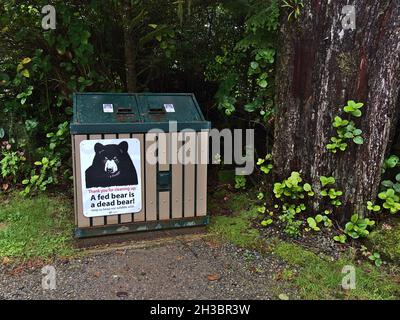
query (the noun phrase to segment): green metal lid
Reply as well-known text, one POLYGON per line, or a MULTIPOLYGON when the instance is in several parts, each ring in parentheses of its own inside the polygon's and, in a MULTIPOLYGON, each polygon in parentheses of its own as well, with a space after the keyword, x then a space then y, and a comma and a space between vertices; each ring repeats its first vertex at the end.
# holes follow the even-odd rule
POLYGON ((71 134, 85 134, 136 133, 147 132, 153 129, 160 129, 166 132, 171 131, 169 125, 170 121, 176 121, 177 126, 176 130, 179 131, 186 129, 190 129, 198 131, 210 129, 210 123, 206 121, 193 94, 163 93, 143 93, 139 94, 115 93, 74 93, 73 119, 70 126, 71 134))

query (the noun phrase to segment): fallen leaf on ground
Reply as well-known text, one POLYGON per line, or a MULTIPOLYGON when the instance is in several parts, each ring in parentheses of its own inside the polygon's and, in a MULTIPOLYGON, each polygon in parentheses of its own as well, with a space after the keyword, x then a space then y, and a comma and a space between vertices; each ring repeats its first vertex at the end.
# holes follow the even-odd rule
POLYGON ((117 297, 121 298, 125 298, 128 297, 128 293, 126 292, 121 292, 123 291, 119 292, 116 293, 117 297))
POLYGON ((289 300, 289 299, 288 295, 284 294, 279 294, 279 296, 278 296, 280 300, 289 300))
POLYGON ((213 275, 208 275, 207 278, 209 281, 216 281, 220 279, 220 276, 217 274, 211 274, 213 275))

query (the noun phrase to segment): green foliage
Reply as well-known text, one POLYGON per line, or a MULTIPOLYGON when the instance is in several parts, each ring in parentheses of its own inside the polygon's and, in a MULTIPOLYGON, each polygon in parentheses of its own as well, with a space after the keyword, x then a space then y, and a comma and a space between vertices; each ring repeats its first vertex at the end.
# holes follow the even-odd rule
POLYGON ((259 158, 256 165, 260 166, 260 170, 265 174, 269 174, 273 168, 273 166, 271 162, 272 160, 272 154, 268 154, 263 158, 265 159, 259 158))
POLYGON ((371 220, 367 218, 360 218, 358 214, 353 214, 351 217, 350 222, 346 223, 344 232, 349 236, 354 239, 363 238, 368 236, 369 232, 368 228, 371 228, 374 224, 375 226, 375 221, 371 220))
POLYGON ((275 197, 279 199, 283 196, 287 197, 293 200, 296 199, 304 199, 306 194, 310 196, 314 196, 314 192, 310 184, 306 183, 303 185, 301 184, 302 180, 300 173, 296 172, 292 172, 290 177, 284 180, 280 183, 275 183, 273 191, 275 195, 275 197))
POLYGON ((339 197, 343 195, 343 191, 337 190, 333 188, 323 188, 331 185, 333 185, 336 183, 336 180, 332 177, 321 176, 320 179, 323 189, 321 190, 320 194, 322 197, 326 197, 329 198, 329 203, 334 206, 338 207, 342 205, 342 203, 339 199, 339 197))
POLYGON ((289 22, 291 18, 293 15, 295 19, 299 19, 298 18, 301 14, 301 10, 304 6, 304 4, 302 0, 283 0, 284 5, 283 3, 282 7, 286 8, 285 7, 290 9, 290 11, 288 15, 288 20, 289 22))
POLYGON ((57 158, 50 160, 45 157, 40 161, 36 161, 35 164, 39 169, 37 170, 34 169, 32 170, 30 179, 26 179, 22 181, 22 185, 26 185, 25 190, 21 191, 21 195, 26 195, 34 191, 45 191, 48 185, 53 183, 57 183, 57 180, 54 179, 57 175, 57 171, 61 164, 59 159, 57 158))
POLYGON ((0 197, 0 223, 3 227, 0 230, 0 259, 4 257, 20 259, 45 258, 49 258, 75 255, 76 253, 73 247, 72 231, 73 225, 72 212, 73 210, 71 202, 62 197, 49 196, 44 194, 22 201, 17 192, 10 195, 0 197))
MULTIPOLYGON (((279 13, 279 6, 277 0, 264 1, 250 0, 247 6, 235 6, 235 15, 240 11, 245 18, 244 31, 239 39, 229 45, 225 44, 221 49, 221 53, 215 57, 215 61, 208 64, 206 75, 208 80, 219 82, 219 88, 216 94, 216 98, 219 109, 229 116, 235 113, 250 118, 253 122, 266 124, 274 111, 274 84, 276 44, 279 13)), ((224 13, 232 13, 227 4, 221 8, 224 13)))
POLYGON ((283 231, 289 236, 295 238, 300 236, 301 235, 300 228, 303 223, 302 221, 298 220, 288 220, 283 231))
POLYGON ((6 150, 3 150, 1 154, 2 155, 2 159, 0 160, 1 176, 6 182, 7 178, 15 183, 17 181, 18 175, 20 168, 25 160, 26 160, 23 154, 19 152, 10 151, 6 150))
MULTIPOLYGON (((341 151, 345 151, 348 145, 346 141, 351 140, 357 145, 361 145, 364 143, 364 139, 362 137, 362 130, 358 129, 353 121, 343 119, 339 116, 336 116, 332 125, 336 130, 337 136, 329 138, 331 143, 327 144, 327 149, 333 153, 335 153, 339 150, 341 151)), ((358 118, 361 117, 362 113, 360 109, 363 107, 364 103, 357 103, 352 100, 349 100, 343 110, 350 115, 358 118)))
MULTIPOLYGON (((67 0, 53 2, 57 15, 57 29, 45 31, 41 26, 41 7, 50 4, 46 0, 24 1, 3 0, 0 5, 0 139, 6 139, 13 147, 13 152, 22 151, 26 159, 25 164, 18 171, 17 183, 41 175, 42 167, 33 164, 46 158, 51 162, 59 156, 61 163, 54 172, 47 170, 43 181, 47 181, 50 173, 53 181, 69 182, 71 150, 68 136, 63 141, 57 138, 58 125, 72 118, 72 93, 77 92, 123 92, 127 90, 127 77, 136 79, 136 91, 168 92, 179 91, 189 83, 188 91, 209 92, 216 86, 204 80, 205 66, 227 47, 230 51, 240 39, 244 38, 243 21, 241 16, 236 16, 224 9, 220 2, 210 3, 186 1, 191 17, 186 20, 181 9, 184 4, 157 0, 139 1, 93 1, 83 2, 67 0), (134 68, 132 77, 127 75, 127 65, 134 68), (128 48, 132 48, 131 59, 127 60, 128 48), (49 133, 55 133, 53 137, 45 137, 49 133)), ((269 27, 268 22, 264 26, 257 17, 259 12, 252 8, 248 13, 249 31, 269 27)), ((260 51, 260 66, 267 57, 260 51)), ((270 46, 261 49, 275 49, 270 46)))
POLYGON ((272 224, 273 222, 273 220, 271 219, 265 219, 267 220, 263 220, 261 223, 262 226, 266 227, 272 224))
POLYGON ((368 201, 367 204, 367 210, 375 212, 379 212, 381 209, 382 208, 378 205, 375 205, 372 201, 368 201))
POLYGON ((382 264, 383 263, 381 257, 379 253, 375 252, 376 253, 371 254, 368 258, 372 261, 374 262, 375 266, 380 267, 382 264))
POLYGON ((343 109, 345 112, 350 114, 355 117, 361 117, 362 113, 360 109, 365 105, 362 103, 356 103, 355 101, 351 100, 349 101, 348 101, 346 106, 343 109))
POLYGON ((342 235, 337 235, 333 237, 334 241, 338 242, 342 244, 346 243, 347 239, 347 236, 344 234, 340 234, 342 235))
POLYGON ((245 189, 246 185, 246 178, 247 177, 238 175, 236 176, 235 177, 235 188, 238 189, 245 189))
POLYGON ((396 193, 394 189, 389 188, 385 191, 379 193, 378 196, 379 199, 384 200, 383 206, 384 208, 389 210, 391 214, 397 213, 400 209, 400 198, 396 193))
MULTIPOLYGON (((319 214, 314 217, 308 217, 307 219, 308 227, 314 231, 319 231, 321 230, 319 226, 317 225, 321 224, 325 227, 327 228, 331 228, 333 224, 332 223, 331 219, 324 213, 325 214, 319 214)), ((329 211, 326 213, 329 214, 329 211)))
POLYGON ((387 260, 392 262, 398 265, 400 264, 400 219, 393 217, 388 221, 379 225, 376 229, 371 232, 367 239, 369 248, 370 246, 375 251, 380 252, 383 257, 387 260))
POLYGON ((248 248, 253 248, 257 246, 259 239, 260 234, 258 230, 251 227, 252 220, 256 218, 259 214, 255 207, 249 211, 245 210, 238 213, 233 216, 217 216, 212 218, 208 229, 211 235, 213 235, 220 239, 229 241, 238 246, 248 248))
POLYGON ((382 171, 383 173, 388 169, 392 169, 399 165, 400 164, 400 160, 398 156, 394 155, 390 155, 387 159, 384 160, 382 171))
POLYGON ((308 250, 299 245, 283 242, 275 246, 274 253, 283 260, 298 271, 295 278, 293 279, 294 285, 298 288, 301 298, 309 300, 320 299, 348 299, 365 300, 398 299, 398 284, 393 281, 390 276, 382 271, 375 268, 371 269, 368 264, 357 265, 353 258, 344 256, 337 260, 333 261, 328 257, 308 250), (342 270, 345 265, 354 265, 356 270, 357 280, 356 288, 352 290, 344 291, 341 287, 343 276, 342 270))
POLYGON ((322 186, 324 187, 328 185, 332 185, 335 184, 336 181, 335 181, 334 177, 329 177, 321 176, 320 179, 322 186))
MULTIPOLYGON (((59 183, 60 169, 62 165, 62 160, 69 152, 69 147, 66 143, 69 136, 68 122, 64 122, 58 126, 57 131, 51 132, 46 135, 49 140, 49 144, 47 148, 41 150, 43 157, 40 161, 34 161, 35 168, 31 170, 29 178, 22 180, 22 184, 25 185, 25 189, 20 193, 23 195, 27 195, 32 192, 41 191, 45 191, 50 184, 55 184, 59 183)), ((70 177, 70 169, 66 168, 63 173, 65 181, 70 177)))

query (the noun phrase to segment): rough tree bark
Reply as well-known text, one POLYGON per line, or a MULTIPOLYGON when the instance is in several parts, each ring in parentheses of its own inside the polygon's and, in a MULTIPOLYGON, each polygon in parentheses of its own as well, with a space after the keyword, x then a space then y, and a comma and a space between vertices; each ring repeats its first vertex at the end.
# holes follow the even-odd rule
MULTIPOLYGON (((356 30, 344 30, 342 26, 342 8, 348 4, 348 0, 311 0, 303 2, 305 6, 301 11, 301 16, 287 21, 288 12, 283 12, 280 31, 277 78, 277 114, 275 124, 275 141, 273 150, 274 160, 275 179, 281 180, 289 176, 292 171, 301 171, 304 180, 311 181, 319 193, 319 179, 321 175, 336 177, 338 188, 345 192, 342 198, 343 204, 336 219, 343 223, 354 211, 364 215, 367 200, 376 199, 383 160, 389 151, 400 106, 399 92, 400 80, 400 0, 370 1, 355 0, 356 18, 356 30), (330 138, 336 134, 332 126, 333 118, 337 115, 343 115, 342 108, 349 99, 364 102, 363 116, 355 121, 357 127, 363 130, 364 144, 360 146, 350 143, 346 151, 332 154, 326 148, 330 138)), ((317 197, 312 204, 315 210, 320 210, 317 197)))

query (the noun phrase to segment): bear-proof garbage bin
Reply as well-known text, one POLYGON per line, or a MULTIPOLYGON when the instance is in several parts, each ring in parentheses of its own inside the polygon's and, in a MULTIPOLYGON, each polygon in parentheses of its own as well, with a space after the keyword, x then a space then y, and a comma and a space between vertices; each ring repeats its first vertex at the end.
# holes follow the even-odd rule
POLYGON ((204 225, 208 223, 207 210, 207 183, 208 137, 211 124, 206 121, 193 94, 154 94, 76 93, 74 97, 73 119, 70 126, 72 140, 76 237, 80 238, 94 236, 204 225))

